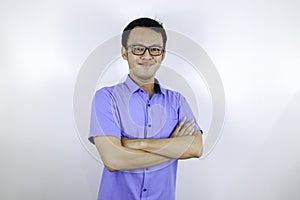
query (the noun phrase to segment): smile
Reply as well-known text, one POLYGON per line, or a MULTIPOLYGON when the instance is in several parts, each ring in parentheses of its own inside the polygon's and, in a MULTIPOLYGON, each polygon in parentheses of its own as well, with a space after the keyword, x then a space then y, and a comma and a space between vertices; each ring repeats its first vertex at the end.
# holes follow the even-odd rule
POLYGON ((137 63, 140 65, 146 67, 150 67, 155 63, 146 62, 144 63, 137 63))

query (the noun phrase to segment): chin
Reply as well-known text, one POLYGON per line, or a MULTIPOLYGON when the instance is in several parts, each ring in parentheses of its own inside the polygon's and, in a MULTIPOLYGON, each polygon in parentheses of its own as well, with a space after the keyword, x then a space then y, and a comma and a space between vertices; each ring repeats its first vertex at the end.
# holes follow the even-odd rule
POLYGON ((154 78, 155 76, 155 74, 150 74, 152 75, 148 74, 136 74, 135 76, 142 80, 149 80, 154 78))

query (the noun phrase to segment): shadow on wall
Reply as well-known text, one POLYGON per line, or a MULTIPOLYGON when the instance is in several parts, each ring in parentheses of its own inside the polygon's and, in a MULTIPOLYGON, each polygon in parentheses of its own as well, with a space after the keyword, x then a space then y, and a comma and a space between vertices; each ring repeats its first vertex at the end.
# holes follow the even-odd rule
POLYGON ((258 151, 255 158, 249 162, 249 166, 247 166, 247 171, 245 171, 239 179, 234 197, 229 199, 260 200, 268 200, 266 199, 279 200, 285 199, 292 200, 300 200, 300 194, 299 188, 300 184, 300 105, 300 92, 298 92, 280 116, 276 123, 269 134, 268 138, 258 151))

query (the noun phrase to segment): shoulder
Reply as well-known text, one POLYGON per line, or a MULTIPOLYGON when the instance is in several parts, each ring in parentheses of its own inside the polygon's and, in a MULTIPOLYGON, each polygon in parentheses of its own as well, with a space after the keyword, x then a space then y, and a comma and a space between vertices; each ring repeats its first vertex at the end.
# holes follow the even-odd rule
POLYGON ((100 89, 98 89, 95 93, 94 98, 96 99, 103 98, 107 98, 112 96, 113 90, 115 86, 112 86, 108 87, 104 87, 100 89))
POLYGON ((179 102, 185 99, 184 97, 180 92, 166 88, 164 88, 164 90, 166 97, 167 97, 179 102))
POLYGON ((125 85, 124 83, 120 83, 115 85, 110 86, 106 86, 101 88, 97 90, 96 89, 95 96, 96 97, 106 97, 104 96, 110 97, 114 96, 115 93, 120 90, 124 90, 125 85))

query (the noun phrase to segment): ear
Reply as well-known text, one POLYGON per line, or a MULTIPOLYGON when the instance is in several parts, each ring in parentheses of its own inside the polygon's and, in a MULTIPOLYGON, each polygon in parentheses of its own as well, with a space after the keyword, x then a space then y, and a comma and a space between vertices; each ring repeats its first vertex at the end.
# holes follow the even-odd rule
POLYGON ((164 50, 164 52, 162 54, 162 60, 160 61, 163 61, 165 57, 166 53, 166 50, 164 50))
POLYGON ((128 59, 127 54, 127 52, 125 48, 124 47, 123 45, 121 49, 121 54, 123 59, 126 60, 128 59))

